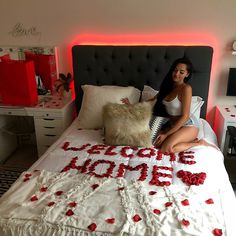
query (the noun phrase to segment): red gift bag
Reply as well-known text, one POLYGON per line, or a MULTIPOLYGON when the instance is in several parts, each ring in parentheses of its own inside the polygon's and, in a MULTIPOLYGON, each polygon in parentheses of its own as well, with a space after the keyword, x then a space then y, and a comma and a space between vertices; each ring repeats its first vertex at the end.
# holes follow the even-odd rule
POLYGON ((25 57, 28 62, 28 60, 32 60, 34 61, 36 74, 40 76, 43 82, 44 87, 52 92, 56 89, 54 89, 54 84, 57 79, 57 75, 56 66, 55 56, 53 55, 36 54, 29 52, 25 52, 25 57))
POLYGON ((37 104, 38 100, 37 88, 36 83, 34 64, 33 62, 19 61, 11 61, 9 62, 0 62, 0 99, 2 104, 9 105, 32 106, 37 104))

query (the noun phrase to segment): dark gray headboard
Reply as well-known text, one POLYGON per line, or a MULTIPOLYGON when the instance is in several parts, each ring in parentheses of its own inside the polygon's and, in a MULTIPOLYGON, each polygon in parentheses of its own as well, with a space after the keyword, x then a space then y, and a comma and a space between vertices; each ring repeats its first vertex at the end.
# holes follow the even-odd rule
POLYGON ((175 59, 186 56, 192 61, 194 68, 193 78, 188 82, 192 85, 193 91, 193 95, 201 96, 204 99, 205 103, 202 108, 201 117, 205 118, 206 114, 206 110, 210 77, 213 49, 208 46, 117 46, 83 45, 77 45, 72 48, 73 64, 77 112, 80 108, 83 94, 81 87, 82 84, 101 85, 105 85, 134 86, 141 90, 145 84, 157 89, 159 88, 161 82, 175 59))

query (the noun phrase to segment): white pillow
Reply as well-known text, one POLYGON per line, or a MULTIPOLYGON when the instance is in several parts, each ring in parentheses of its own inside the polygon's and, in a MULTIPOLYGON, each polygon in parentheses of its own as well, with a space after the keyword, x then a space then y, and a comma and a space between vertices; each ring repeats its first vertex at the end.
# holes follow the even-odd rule
POLYGON ((144 88, 141 95, 141 102, 149 100, 153 98, 158 92, 158 91, 147 85, 144 85, 144 88))
MULTIPOLYGON (((196 118, 200 118, 200 116, 201 108, 204 103, 203 99, 201 97, 197 96, 192 96, 191 106, 190 110, 191 114, 194 114, 196 118)), ((159 91, 154 89, 151 87, 147 85, 144 85, 144 89, 143 89, 141 97, 141 101, 146 101, 154 97, 159 91)))
POLYGON ((78 122, 79 128, 90 129, 103 128, 103 120, 102 116, 103 106, 109 102, 122 104, 121 99, 127 97, 131 104, 137 103, 140 98, 140 90, 130 86, 129 87, 113 86, 102 86, 86 85, 82 85, 83 93, 83 98, 81 108, 78 117, 78 122))
POLYGON ((201 108, 204 103, 203 99, 201 97, 197 96, 192 96, 191 106, 190 110, 192 115, 193 114, 194 114, 196 118, 200 118, 200 116, 201 108))

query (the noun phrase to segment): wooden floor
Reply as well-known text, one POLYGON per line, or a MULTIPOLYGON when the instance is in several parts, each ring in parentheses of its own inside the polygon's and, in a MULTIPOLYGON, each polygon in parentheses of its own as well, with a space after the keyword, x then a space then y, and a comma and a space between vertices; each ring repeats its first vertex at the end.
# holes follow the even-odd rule
POLYGON ((19 146, 1 165, 3 167, 8 168, 6 169, 27 170, 38 158, 37 153, 37 149, 36 145, 33 145, 26 144, 19 146))

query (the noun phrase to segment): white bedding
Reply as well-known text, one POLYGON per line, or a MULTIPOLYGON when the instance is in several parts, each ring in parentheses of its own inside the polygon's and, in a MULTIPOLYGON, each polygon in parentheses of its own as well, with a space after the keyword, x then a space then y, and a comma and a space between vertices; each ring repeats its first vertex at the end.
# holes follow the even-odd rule
MULTIPOLYGON (((158 152, 155 148, 147 149, 141 148, 133 149, 129 147, 114 147, 103 145, 103 138, 100 130, 77 130, 76 120, 63 135, 29 170, 23 174, 7 193, 0 200, 0 235, 117 235, 182 235, 222 235, 235 235, 236 227, 233 221, 236 210, 236 200, 224 166, 222 153, 215 148, 199 146, 181 154, 169 155, 158 152)), ((202 127, 199 133, 200 138, 204 137, 208 142, 216 143, 216 138, 207 122, 201 119, 202 127)))

